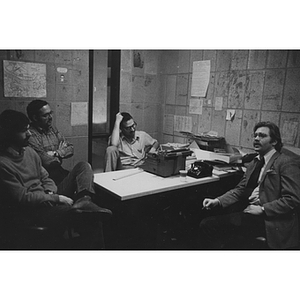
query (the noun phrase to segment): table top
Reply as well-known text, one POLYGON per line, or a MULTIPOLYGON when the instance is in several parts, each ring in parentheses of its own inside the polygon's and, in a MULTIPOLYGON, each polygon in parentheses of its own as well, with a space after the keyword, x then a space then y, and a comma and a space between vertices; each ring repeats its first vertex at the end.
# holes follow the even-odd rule
POLYGON ((94 173, 94 183, 103 189, 115 196, 122 201, 144 196, 165 192, 212 182, 220 180, 220 177, 215 175, 198 179, 187 176, 185 182, 181 181, 180 175, 173 176, 165 178, 145 171, 139 168, 131 169, 101 173, 94 173))

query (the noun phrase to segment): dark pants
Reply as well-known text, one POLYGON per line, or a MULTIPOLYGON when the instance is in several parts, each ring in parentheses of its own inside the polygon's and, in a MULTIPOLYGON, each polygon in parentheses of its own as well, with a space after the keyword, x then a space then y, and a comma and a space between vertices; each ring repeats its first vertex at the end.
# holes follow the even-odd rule
POLYGON ((49 172, 49 177, 54 181, 57 186, 60 184, 69 173, 69 171, 63 168, 60 163, 56 162, 53 162, 47 169, 48 174, 49 172))
MULTIPOLYGON (((265 229, 264 218, 261 216, 252 215, 241 211, 222 215, 208 217, 202 220, 200 224, 200 232, 198 242, 198 247, 201 249, 227 249, 231 247, 230 242, 239 237, 247 240, 249 239, 253 239, 258 236, 265 236, 265 229)), ((237 245, 233 246, 243 248, 243 245, 237 245)))
POLYGON ((58 186, 58 194, 64 195, 73 199, 75 194, 79 194, 85 191, 89 192, 91 194, 95 194, 93 183, 93 177, 94 179, 93 171, 89 163, 83 162, 78 162, 74 167, 68 174, 61 182, 58 186))
MULTIPOLYGON (((100 249, 104 248, 102 225, 96 213, 87 212, 79 213, 74 212, 71 206, 64 204, 45 203, 40 206, 35 208, 27 208, 14 211, 7 220, 11 220, 14 227, 17 229, 28 226, 42 226, 49 227, 54 234, 53 235, 60 236, 68 229, 72 227, 79 233, 83 241, 81 248, 91 249, 92 248, 100 249)), ((76 164, 74 168, 69 173, 58 186, 58 194, 67 196, 75 200, 75 201, 84 195, 94 195, 93 178, 93 172, 91 166, 85 162, 81 162, 76 164)), ((85 210, 83 206, 81 210, 85 210)))

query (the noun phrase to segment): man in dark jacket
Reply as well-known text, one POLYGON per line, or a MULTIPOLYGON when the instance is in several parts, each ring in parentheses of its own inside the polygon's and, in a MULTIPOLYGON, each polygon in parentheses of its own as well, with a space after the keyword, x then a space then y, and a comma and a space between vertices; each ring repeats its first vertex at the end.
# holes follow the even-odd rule
POLYGON ((221 196, 215 199, 206 198, 203 202, 203 208, 208 210, 219 207, 228 209, 230 207, 231 213, 223 214, 206 218, 200 223, 200 248, 218 249, 222 248, 226 242, 236 235, 241 235, 248 238, 253 238, 260 235, 265 236, 269 247, 273 249, 287 249, 299 247, 299 231, 300 177, 299 161, 291 157, 281 153, 282 143, 279 129, 274 123, 268 122, 260 122, 254 128, 254 137, 253 146, 258 155, 249 165, 240 183, 233 189, 221 196))

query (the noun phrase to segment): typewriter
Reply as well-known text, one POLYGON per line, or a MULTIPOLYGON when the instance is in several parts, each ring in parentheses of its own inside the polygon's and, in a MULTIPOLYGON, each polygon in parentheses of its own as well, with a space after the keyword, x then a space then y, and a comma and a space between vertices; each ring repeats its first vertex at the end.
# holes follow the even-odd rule
POLYGON ((171 148, 162 148, 156 153, 148 153, 145 161, 140 167, 145 171, 155 174, 159 176, 166 177, 179 174, 179 170, 185 169, 186 157, 192 154, 192 151, 188 148, 173 149, 171 148))

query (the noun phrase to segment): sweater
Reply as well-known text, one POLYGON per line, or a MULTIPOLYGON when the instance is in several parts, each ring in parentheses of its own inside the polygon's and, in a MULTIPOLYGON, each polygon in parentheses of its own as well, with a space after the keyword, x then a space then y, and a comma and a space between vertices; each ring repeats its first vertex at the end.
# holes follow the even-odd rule
POLYGON ((37 153, 29 147, 27 147, 20 153, 9 147, 6 151, 0 151, 0 191, 1 199, 0 203, 1 207, 24 206, 37 206, 46 201, 57 203, 59 202, 59 196, 56 194, 57 188, 52 179, 48 178, 48 172, 42 167, 41 160, 37 153), (53 192, 53 194, 49 194, 49 192, 53 192))

